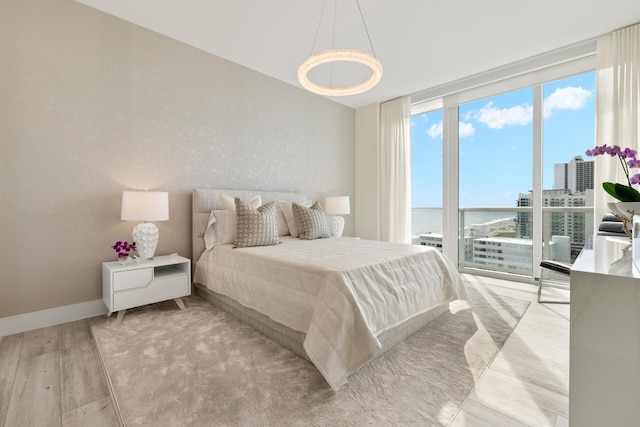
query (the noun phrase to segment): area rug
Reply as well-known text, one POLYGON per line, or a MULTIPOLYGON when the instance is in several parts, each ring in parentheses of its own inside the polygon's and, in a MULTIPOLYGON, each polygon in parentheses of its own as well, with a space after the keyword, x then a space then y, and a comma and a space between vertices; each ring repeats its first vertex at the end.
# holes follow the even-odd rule
POLYGON ((92 328, 113 394, 116 406, 125 425, 184 426, 280 426, 447 425, 453 418, 479 378, 502 346, 526 310, 529 303, 499 296, 478 285, 467 284, 469 300, 452 302, 451 310, 352 375, 346 385, 334 393, 313 365, 198 297, 184 298, 186 310, 179 310, 173 300, 129 310, 120 326, 115 324, 114 316, 92 318, 92 328))

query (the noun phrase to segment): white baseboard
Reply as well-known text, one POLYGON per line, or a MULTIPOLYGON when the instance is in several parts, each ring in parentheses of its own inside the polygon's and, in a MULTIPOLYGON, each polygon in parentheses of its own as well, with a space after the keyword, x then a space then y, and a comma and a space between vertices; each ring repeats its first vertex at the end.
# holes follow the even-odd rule
POLYGON ((4 336, 32 330, 96 316, 106 314, 107 309, 102 299, 92 301, 29 313, 4 318, 0 318, 0 336, 4 336))

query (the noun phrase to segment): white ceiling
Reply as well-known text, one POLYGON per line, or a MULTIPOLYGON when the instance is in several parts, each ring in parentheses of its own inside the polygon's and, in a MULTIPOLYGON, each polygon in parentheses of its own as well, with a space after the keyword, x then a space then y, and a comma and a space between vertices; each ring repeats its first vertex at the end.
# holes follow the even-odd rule
MULTIPOLYGON (((361 9, 376 55, 385 68, 382 81, 373 89, 363 94, 332 98, 337 102, 355 108, 409 94, 485 71, 542 53, 590 39, 640 21, 640 0, 543 0, 529 1, 507 0, 442 0, 438 2, 426 0, 360 0, 361 9)), ((297 67, 311 52, 324 0, 76 0, 82 3, 293 85, 300 87, 296 75, 297 67)), ((335 16, 335 47, 349 47, 369 51, 369 45, 354 0, 338 0, 338 7, 335 16)), ((331 47, 330 36, 334 20, 333 0, 329 0, 314 52, 331 47)), ((338 75, 349 74, 346 83, 367 74, 358 66, 333 68, 334 83, 339 80, 338 75)), ((323 84, 322 78, 329 75, 329 69, 319 67, 311 77, 323 84)))

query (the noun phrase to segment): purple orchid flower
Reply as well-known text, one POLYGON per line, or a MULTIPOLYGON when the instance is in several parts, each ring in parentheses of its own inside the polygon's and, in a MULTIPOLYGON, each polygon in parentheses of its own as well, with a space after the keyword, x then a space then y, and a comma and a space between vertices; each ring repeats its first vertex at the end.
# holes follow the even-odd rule
POLYGON ((640 183, 640 174, 630 177, 629 172, 629 168, 640 168, 640 159, 636 159, 637 151, 628 147, 623 149, 622 149, 617 145, 609 146, 605 145, 595 147, 586 151, 586 155, 590 157, 607 154, 613 157, 618 157, 628 182, 629 186, 640 183))
POLYGON ((112 247, 115 251, 117 254, 119 258, 127 258, 129 255, 131 251, 135 251, 136 250, 136 246, 135 242, 130 243, 126 241, 116 241, 114 245, 112 247))

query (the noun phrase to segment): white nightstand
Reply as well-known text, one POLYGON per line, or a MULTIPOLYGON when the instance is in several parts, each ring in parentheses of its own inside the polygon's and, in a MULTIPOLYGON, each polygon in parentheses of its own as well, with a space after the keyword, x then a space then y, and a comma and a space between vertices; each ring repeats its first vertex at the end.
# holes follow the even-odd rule
POLYGON ((170 255, 166 256, 157 256, 150 260, 138 263, 134 262, 129 265, 124 265, 118 262, 106 262, 102 264, 103 300, 108 309, 108 316, 118 310, 116 324, 120 323, 124 317, 126 309, 170 299, 174 299, 181 310, 185 308, 181 297, 191 295, 191 273, 190 260, 178 255, 170 255))

